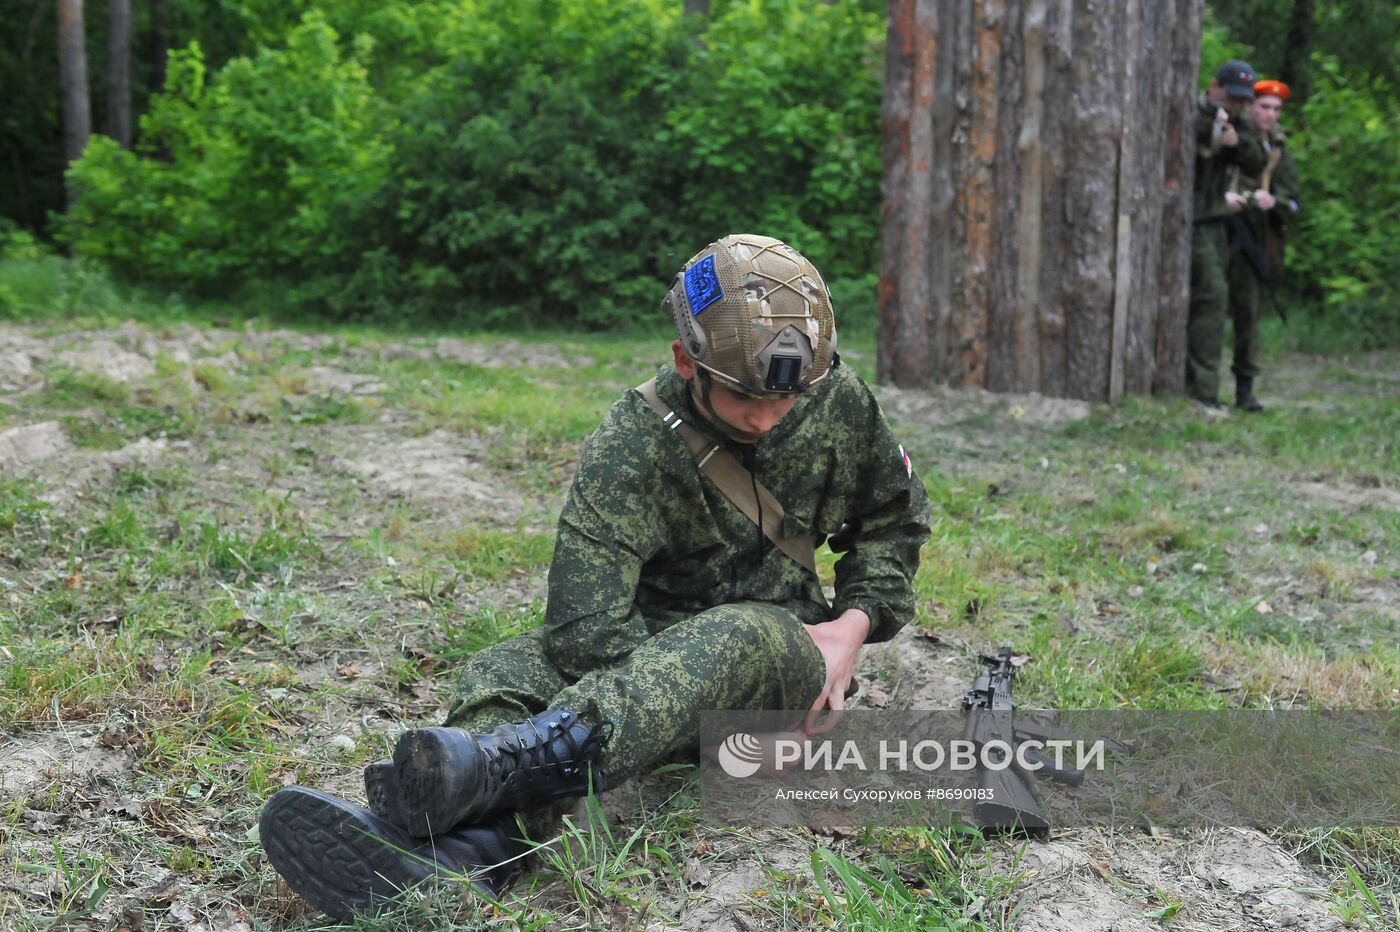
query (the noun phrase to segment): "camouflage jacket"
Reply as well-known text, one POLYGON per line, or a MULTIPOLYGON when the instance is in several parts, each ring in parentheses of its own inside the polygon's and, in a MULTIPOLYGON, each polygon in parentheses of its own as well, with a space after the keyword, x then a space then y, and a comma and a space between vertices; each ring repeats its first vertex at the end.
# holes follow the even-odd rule
POLYGON ((545 654, 571 677, 620 660, 656 632, 715 605, 748 601, 779 603, 810 624, 827 621, 850 607, 865 610, 872 622, 870 641, 887 639, 912 617, 914 605, 912 585, 921 546, 929 534, 929 503, 921 481, 907 463, 867 385, 847 366, 838 366, 755 445, 729 444, 699 415, 672 364, 658 373, 657 392, 688 422, 730 449, 785 508, 785 534, 813 533, 841 555, 836 564, 835 604, 829 607, 817 578, 783 553, 699 471, 686 445, 634 389, 613 405, 600 427, 587 440, 559 524, 549 583, 545 630, 545 654))
POLYGON ((1197 224, 1224 220, 1227 215, 1225 197, 1232 172, 1250 177, 1259 177, 1268 161, 1263 140, 1242 117, 1231 120, 1239 135, 1237 146, 1222 146, 1213 119, 1216 108, 1203 92, 1198 99, 1196 112, 1198 121, 1193 208, 1193 221, 1197 224))

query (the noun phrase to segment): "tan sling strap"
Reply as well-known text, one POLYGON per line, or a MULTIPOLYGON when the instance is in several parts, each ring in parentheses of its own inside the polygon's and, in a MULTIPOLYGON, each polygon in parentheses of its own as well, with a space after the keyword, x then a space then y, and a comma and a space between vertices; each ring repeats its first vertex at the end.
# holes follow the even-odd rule
POLYGON ((1260 189, 1272 193, 1271 188, 1272 176, 1281 158, 1283 151, 1283 147, 1278 144, 1273 144, 1271 149, 1266 167, 1261 178, 1260 189))
POLYGON ((659 397, 655 377, 636 388, 670 429, 677 430, 692 454, 700 471, 733 503, 784 553, 799 564, 815 574, 815 544, 813 535, 789 537, 782 533, 784 509, 768 490, 728 451, 709 441, 697 430, 688 424, 659 397), (757 502, 753 501, 756 489, 757 502))

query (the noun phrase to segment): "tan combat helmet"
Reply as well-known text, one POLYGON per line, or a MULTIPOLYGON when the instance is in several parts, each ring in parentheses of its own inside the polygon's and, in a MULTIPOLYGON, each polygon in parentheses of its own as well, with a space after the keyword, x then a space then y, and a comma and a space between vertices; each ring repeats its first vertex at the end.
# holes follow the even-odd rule
POLYGON ((806 390, 824 379, 833 364, 836 336, 830 293, 816 268, 797 251, 775 238, 736 233, 711 244, 688 261, 663 299, 662 308, 672 314, 683 350, 705 371, 731 389, 756 398, 783 398, 806 390))

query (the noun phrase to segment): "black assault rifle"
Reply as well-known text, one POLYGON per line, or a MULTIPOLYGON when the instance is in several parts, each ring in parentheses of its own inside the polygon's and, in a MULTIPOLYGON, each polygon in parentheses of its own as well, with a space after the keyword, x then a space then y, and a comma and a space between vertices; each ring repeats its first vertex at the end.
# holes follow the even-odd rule
MULTIPOLYGON (((1076 738, 1072 735, 1058 734, 1018 725, 1013 719, 1012 683, 1018 666, 1026 661, 1015 657, 1010 646, 1003 646, 995 656, 985 655, 979 659, 988 669, 977 676, 961 703, 967 714, 963 738, 974 743, 979 757, 998 766, 979 768, 979 793, 973 809, 974 820, 985 833, 1022 833, 1031 838, 1048 839, 1050 825, 1043 800, 1030 775, 1071 786, 1082 785, 1086 771, 1071 767, 1059 767, 1023 743, 1076 738), (1022 768, 1021 761, 1036 769, 1022 768)), ((1129 750, 1118 742, 1105 738, 1106 746, 1119 751, 1129 750)))
POLYGON ((1242 211, 1227 214, 1226 222, 1230 240, 1230 252, 1232 256, 1237 252, 1243 253, 1264 288, 1270 304, 1283 322, 1287 324, 1286 312, 1277 300, 1277 279, 1264 247, 1242 211))

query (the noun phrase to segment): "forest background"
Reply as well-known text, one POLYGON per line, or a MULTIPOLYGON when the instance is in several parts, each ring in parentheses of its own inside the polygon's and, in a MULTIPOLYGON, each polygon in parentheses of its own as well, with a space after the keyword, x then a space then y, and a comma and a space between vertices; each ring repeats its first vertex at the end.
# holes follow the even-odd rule
MULTIPOLYGON (((459 325, 475 329, 550 326, 616 328, 654 317, 657 288, 697 246, 733 229, 762 230, 799 245, 826 274, 845 322, 872 330, 878 265, 885 7, 877 0, 817 4, 803 0, 648 0, 602 5, 586 0, 435 0, 365 3, 354 0, 163 0, 132 7, 131 112, 137 115, 132 148, 96 134, 65 176, 55 4, 49 0, 0 0, 0 83, 7 101, 0 126, 0 318, 52 311, 55 292, 110 279, 168 303, 229 302, 258 314, 459 325)), ((1216 0, 1206 5, 1202 78, 1227 57, 1245 57, 1263 77, 1288 73, 1296 87, 1283 118, 1302 172, 1305 208, 1293 234, 1285 302, 1296 313, 1290 339, 1302 349, 1365 348, 1400 342, 1400 6, 1383 0, 1216 0)), ((100 104, 108 91, 106 3, 87 8, 86 47, 94 129, 116 135, 100 104)))

